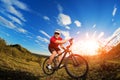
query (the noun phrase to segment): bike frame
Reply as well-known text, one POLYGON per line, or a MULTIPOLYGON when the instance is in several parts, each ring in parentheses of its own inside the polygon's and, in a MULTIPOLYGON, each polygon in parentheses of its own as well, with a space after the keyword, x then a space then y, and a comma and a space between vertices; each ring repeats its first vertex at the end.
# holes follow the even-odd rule
POLYGON ((73 53, 68 49, 70 48, 68 48, 62 52, 56 56, 55 55, 54 59, 58 57, 63 54, 64 54, 62 57, 61 61, 60 62, 56 68, 54 69, 57 69, 62 68, 60 66, 68 53, 69 53, 69 55, 73 53))

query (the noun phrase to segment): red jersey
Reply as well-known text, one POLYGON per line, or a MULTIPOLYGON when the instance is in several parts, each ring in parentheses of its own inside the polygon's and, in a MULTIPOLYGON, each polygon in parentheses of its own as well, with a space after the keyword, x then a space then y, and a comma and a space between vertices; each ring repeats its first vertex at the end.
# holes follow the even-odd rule
POLYGON ((54 48, 58 48, 59 44, 54 42, 57 40, 62 40, 62 38, 61 37, 57 38, 56 39, 53 35, 50 40, 50 42, 49 47, 54 48))

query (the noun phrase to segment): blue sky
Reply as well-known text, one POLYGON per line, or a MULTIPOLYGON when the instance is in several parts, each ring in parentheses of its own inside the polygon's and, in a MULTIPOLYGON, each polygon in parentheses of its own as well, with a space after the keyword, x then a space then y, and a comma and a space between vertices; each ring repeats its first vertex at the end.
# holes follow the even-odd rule
POLYGON ((32 52, 39 54, 50 54, 48 51, 48 46, 50 37, 51 37, 56 29, 60 29, 62 33, 62 38, 74 37, 76 41, 81 40, 83 40, 88 37, 90 38, 94 36, 96 38, 100 40, 107 39, 114 36, 114 34, 115 34, 120 31, 120 1, 118 0, 0 0, 0 37, 4 39, 5 39, 8 44, 19 44, 26 48, 32 52))

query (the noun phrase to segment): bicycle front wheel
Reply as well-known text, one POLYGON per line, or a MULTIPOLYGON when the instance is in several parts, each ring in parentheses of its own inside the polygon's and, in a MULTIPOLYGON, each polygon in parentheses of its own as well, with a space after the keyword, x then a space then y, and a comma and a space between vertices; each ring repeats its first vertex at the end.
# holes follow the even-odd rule
MULTIPOLYGON (((45 59, 42 66, 42 69, 45 74, 50 75, 54 73, 55 71, 56 70, 52 69, 51 70, 47 68, 48 63, 49 59, 49 57, 45 59)), ((53 62, 52 64, 51 64, 53 68, 54 66, 53 62)))
POLYGON ((80 78, 86 75, 88 71, 88 64, 86 60, 81 56, 77 54, 73 54, 71 55, 66 59, 65 64, 65 69, 66 71, 71 77, 76 78, 80 78))

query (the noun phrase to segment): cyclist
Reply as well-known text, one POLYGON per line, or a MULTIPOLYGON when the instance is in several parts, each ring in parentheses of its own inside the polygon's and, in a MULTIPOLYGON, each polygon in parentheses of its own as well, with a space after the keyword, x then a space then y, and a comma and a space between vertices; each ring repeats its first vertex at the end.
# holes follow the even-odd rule
MULTIPOLYGON (((50 42, 48 48, 51 53, 51 55, 49 59, 47 67, 48 69, 52 69, 52 68, 51 64, 53 59, 54 59, 55 55, 62 53, 61 52, 60 47, 59 49, 59 45, 62 49, 65 49, 63 45, 65 43, 70 40, 68 39, 63 40, 61 37, 61 32, 58 28, 57 30, 55 30, 54 34, 55 35, 50 38, 50 42)), ((59 56, 59 63, 61 60, 62 56, 63 55, 59 56)))

